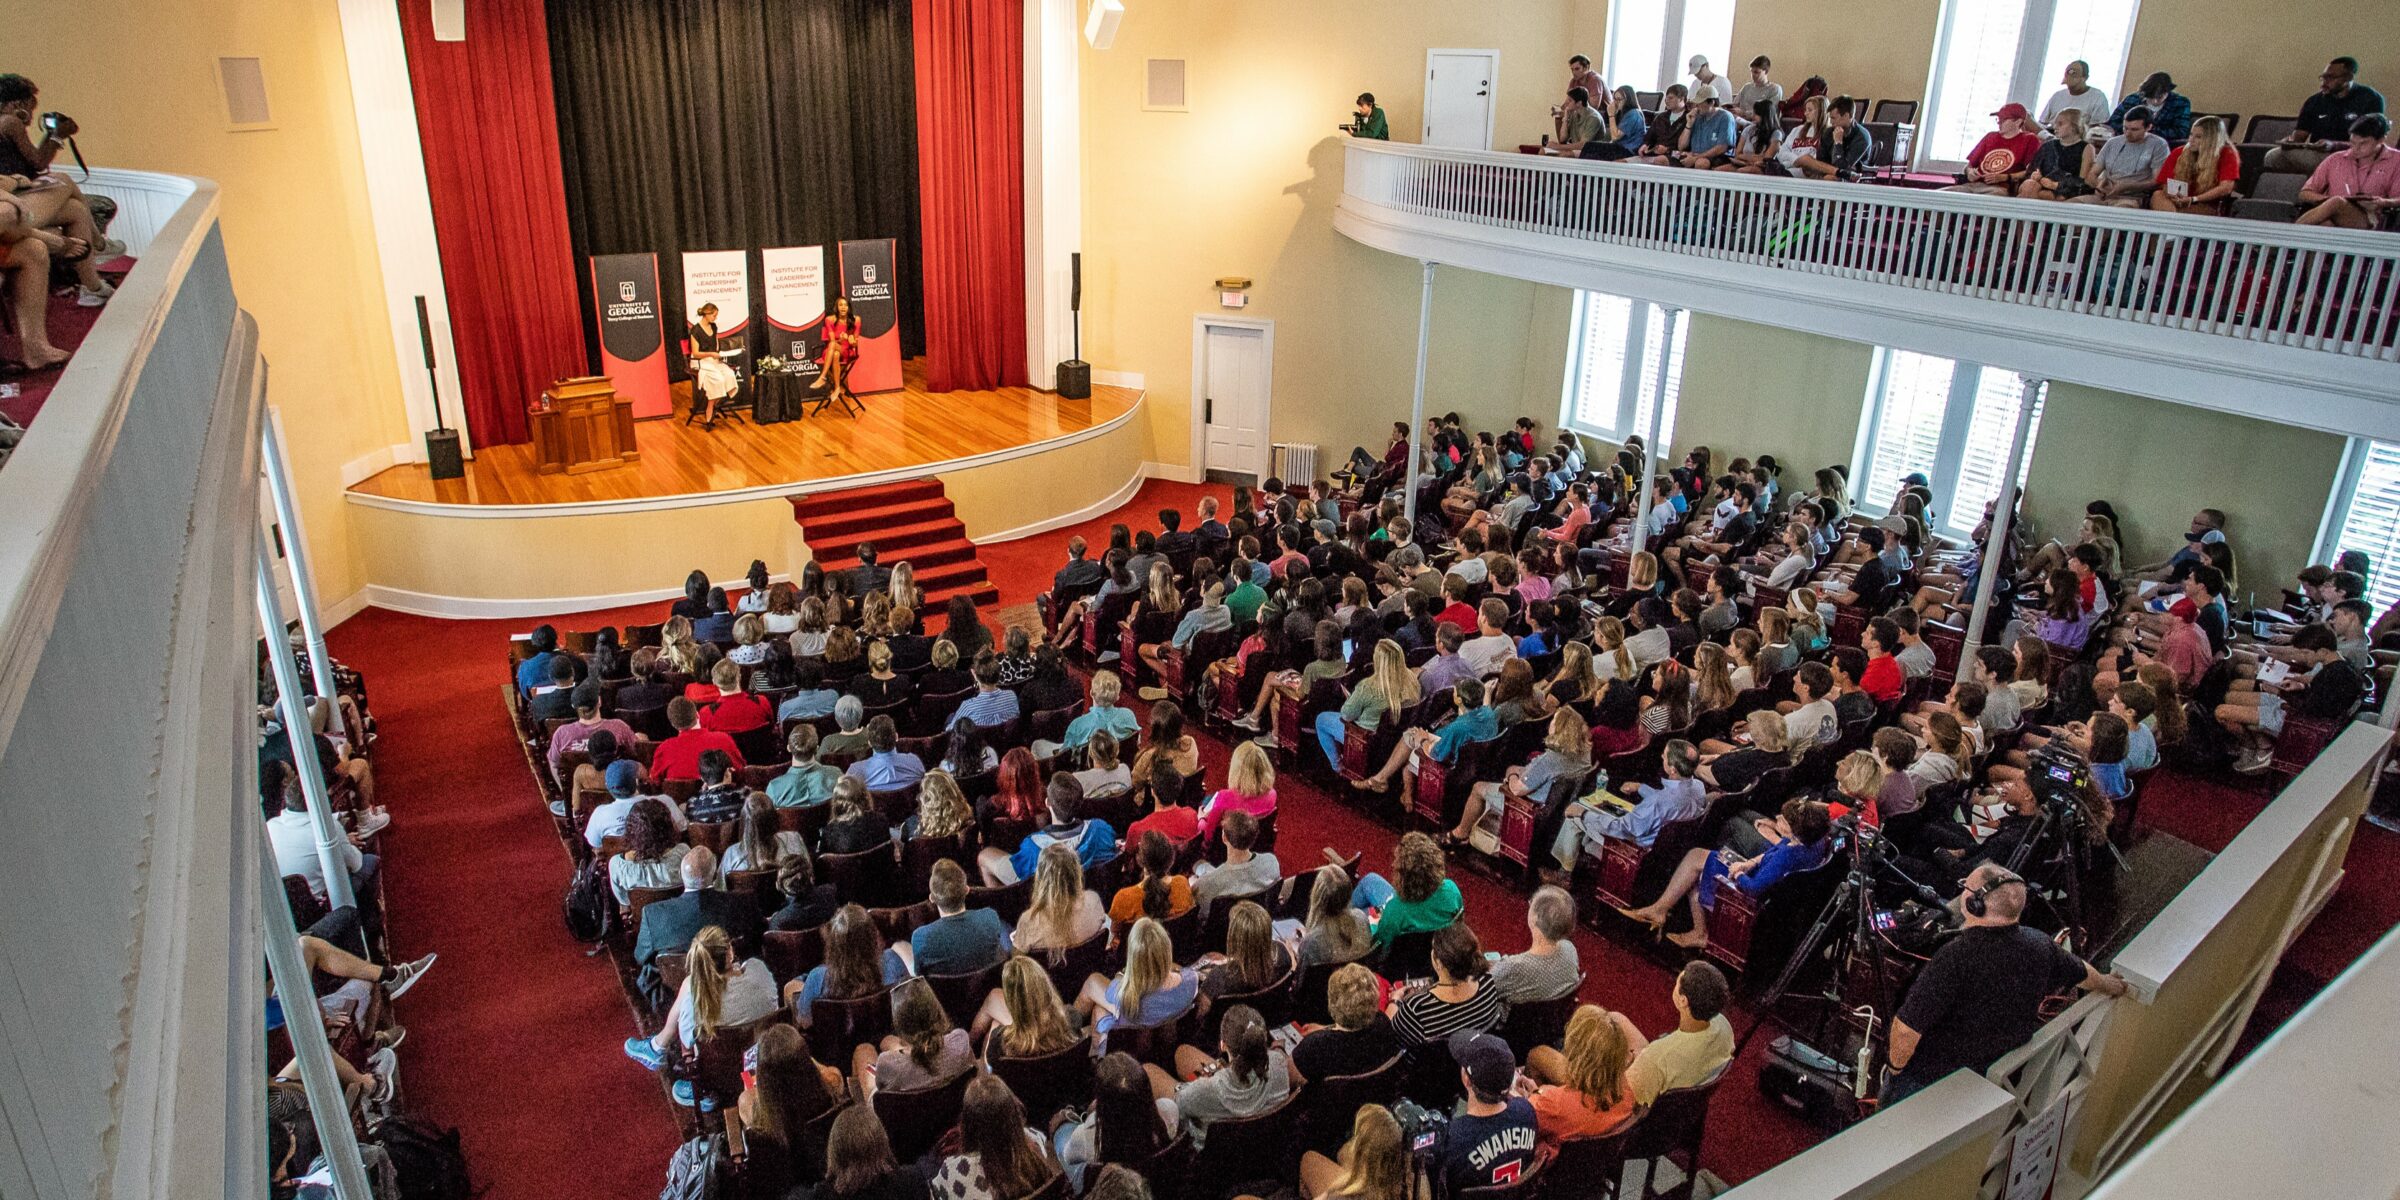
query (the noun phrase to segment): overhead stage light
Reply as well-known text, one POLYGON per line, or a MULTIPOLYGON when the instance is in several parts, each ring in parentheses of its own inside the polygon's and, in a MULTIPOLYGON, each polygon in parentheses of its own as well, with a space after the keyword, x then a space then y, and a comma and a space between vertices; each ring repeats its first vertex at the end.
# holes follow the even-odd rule
POLYGON ((1111 48, 1124 15, 1122 0, 1092 0, 1084 31, 1088 42, 1096 49, 1105 51, 1111 48))

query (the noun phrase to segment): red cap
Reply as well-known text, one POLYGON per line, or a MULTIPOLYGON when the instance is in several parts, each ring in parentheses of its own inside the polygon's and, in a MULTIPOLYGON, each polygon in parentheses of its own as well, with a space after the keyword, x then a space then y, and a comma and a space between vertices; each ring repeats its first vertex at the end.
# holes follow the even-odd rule
POLYGON ((2004 105, 1993 114, 1997 119, 2029 119, 2031 114, 2028 109, 2022 104, 2012 102, 2004 105))

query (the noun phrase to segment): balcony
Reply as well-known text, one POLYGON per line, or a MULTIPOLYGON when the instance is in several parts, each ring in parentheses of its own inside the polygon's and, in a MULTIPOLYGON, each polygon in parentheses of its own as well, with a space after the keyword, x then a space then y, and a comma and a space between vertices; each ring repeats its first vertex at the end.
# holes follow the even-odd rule
POLYGON ((2049 378, 2366 437, 2400 438, 2400 238, 2382 234, 1925 191, 1351 141, 1335 228, 1357 242, 1397 254, 1502 276, 1625 295, 1727 317, 1973 361, 2049 378))

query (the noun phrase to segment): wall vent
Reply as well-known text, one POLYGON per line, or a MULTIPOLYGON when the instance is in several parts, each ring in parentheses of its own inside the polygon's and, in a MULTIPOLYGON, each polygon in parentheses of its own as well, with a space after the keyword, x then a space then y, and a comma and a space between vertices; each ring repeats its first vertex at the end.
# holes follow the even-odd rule
POLYGON ((272 128, 272 119, 263 74, 262 60, 257 57, 219 57, 218 64, 228 126, 233 130, 240 131, 272 128))

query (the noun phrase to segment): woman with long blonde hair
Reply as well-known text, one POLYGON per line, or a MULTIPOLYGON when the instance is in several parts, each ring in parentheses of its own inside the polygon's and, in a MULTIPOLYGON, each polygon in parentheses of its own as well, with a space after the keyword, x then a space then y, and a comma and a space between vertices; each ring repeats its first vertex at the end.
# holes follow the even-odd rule
POLYGON ((1613 616, 1604 616, 1594 623, 1594 636, 1599 652, 1593 664, 1597 679, 1602 683, 1618 680, 1636 681, 1639 676, 1638 664, 1626 644, 1627 634, 1623 621, 1613 616))
POLYGON ((1228 919, 1225 959, 1203 973, 1200 983, 1203 993, 1212 1001, 1227 995, 1258 992, 1286 977, 1293 965, 1290 954, 1273 935, 1271 918, 1261 905, 1246 900, 1234 905, 1228 919))
POLYGON ((1173 566, 1162 560, 1151 564, 1144 592, 1134 613, 1147 612, 1175 614, 1182 610, 1182 596, 1175 583, 1173 566))
POLYGON ((1263 823, 1275 812, 1277 804, 1276 778, 1274 768, 1263 748, 1253 741, 1243 741, 1235 747, 1228 770, 1226 787, 1209 797, 1202 807, 1199 822, 1202 838, 1214 839, 1225 816, 1234 811, 1244 811, 1263 823))
MULTIPOLYGON (((1397 723, 1422 695, 1418 680, 1407 664, 1405 651, 1395 639, 1383 638, 1372 649, 1372 669, 1369 677, 1352 690, 1339 709, 1317 714, 1315 733, 1328 763, 1338 764, 1349 724, 1371 733, 1379 729, 1387 719, 1397 723)), ((1254 747, 1254 743, 1244 742, 1243 747, 1254 747)))
POLYGON ((1580 713, 1571 708, 1560 708, 1551 718, 1543 750, 1527 765, 1510 767, 1502 780, 1475 783, 1463 808, 1461 822, 1445 837, 1445 845, 1464 844, 1488 814, 1502 810, 1507 796, 1523 797, 1540 806, 1546 802, 1555 783, 1584 776, 1592 766, 1592 743, 1590 727, 1580 713))
POLYGON ((1361 1106, 1354 1115, 1352 1134, 1339 1152, 1338 1161, 1312 1150, 1304 1153, 1299 1171, 1303 1195, 1313 1200, 1409 1200, 1411 1179, 1410 1158, 1398 1123, 1389 1109, 1378 1103, 1361 1106))
POLYGON ((1615 1131, 1635 1115, 1634 1092, 1626 1076, 1632 1056, 1625 1019, 1594 1005, 1582 1005, 1569 1018, 1561 1050, 1543 1046, 1529 1052, 1525 1070, 1542 1084, 1531 1096, 1540 1141, 1548 1146, 1570 1137, 1597 1136, 1615 1131))
POLYGON ((909 839, 929 839, 946 838, 973 829, 974 811, 952 773, 937 769, 926 773, 920 782, 917 809, 907 820, 904 832, 909 839))
POLYGON ((1028 903, 1015 928, 1013 943, 1021 951, 1062 950, 1083 943, 1105 926, 1108 914, 1100 896, 1086 887, 1080 860, 1072 843, 1055 842, 1044 847, 1037 860, 1028 903))
POLYGON ((1181 1016, 1197 998, 1197 972, 1176 967, 1170 935, 1156 919, 1144 917, 1134 922, 1126 939, 1126 964, 1115 980, 1093 974, 1076 1000, 1077 1010, 1103 1035, 1120 1025, 1143 1028, 1154 1027, 1181 1016))
POLYGON ((1002 967, 999 987, 991 992, 972 1022, 971 1037, 984 1040, 986 1062, 998 1058, 1032 1058, 1055 1053, 1077 1040, 1068 1014, 1046 971, 1033 959, 1021 953, 1011 957, 1002 967))
POLYGON ((777 1012, 779 997, 770 970, 759 959, 736 960, 729 934, 721 926, 703 926, 689 945, 686 955, 687 974, 655 1038, 629 1037, 623 1046, 628 1056, 654 1070, 678 1047, 696 1051, 721 1029, 755 1022, 777 1012))
POLYGON ((1564 706, 1582 703, 1597 697, 1605 682, 1597 672, 1592 651, 1583 642, 1570 640, 1561 649, 1560 665, 1551 678, 1540 685, 1539 690, 1545 701, 1554 706, 1564 706))
MULTIPOLYGON (((893 565, 888 581, 886 591, 895 610, 905 608, 914 613, 922 609, 922 592, 914 583, 912 565, 904 560, 893 565)), ((894 629, 898 633, 904 630, 894 629)))
POLYGON ((1792 643, 1804 653, 1821 650, 1831 643, 1820 608, 1821 596, 1813 586, 1792 589, 1787 598, 1787 605, 1791 626, 1792 643))
POLYGON ((2225 215, 2240 177, 2240 159, 2229 138, 2222 118, 2204 115, 2193 120, 2188 141, 2171 151, 2160 175, 2161 185, 2150 193, 2150 206, 2154 211, 2215 216, 2225 215))
POLYGON ((1660 564, 1656 555, 1646 550, 1638 550, 1630 556, 1626 586, 1629 592, 1636 595, 1657 594, 1660 582, 1660 564))
POLYGON ((1727 652, 1721 644, 1703 641, 1694 648, 1693 669, 1696 708, 1702 713, 1730 707, 1740 692, 1734 687, 1727 652))

